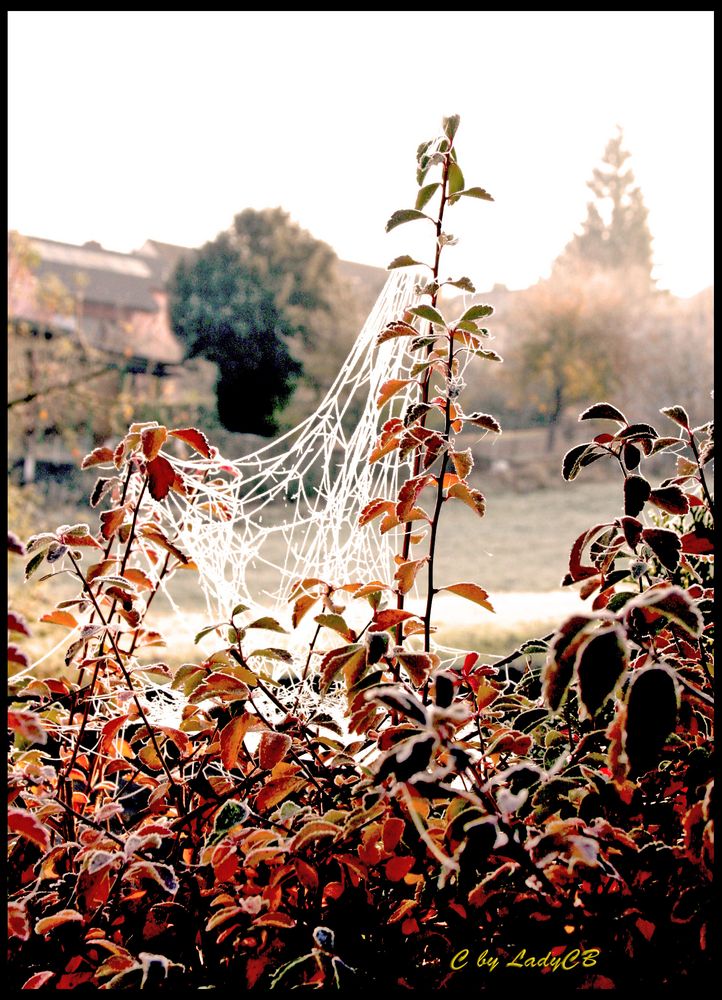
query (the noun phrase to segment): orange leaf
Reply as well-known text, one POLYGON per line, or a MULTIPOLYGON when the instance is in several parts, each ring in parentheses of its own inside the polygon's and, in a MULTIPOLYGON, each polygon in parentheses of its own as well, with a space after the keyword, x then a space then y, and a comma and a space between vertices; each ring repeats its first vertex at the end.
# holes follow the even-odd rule
POLYGON ((164 426, 146 428, 141 433, 141 445, 143 453, 148 461, 155 459, 167 437, 167 430, 164 426))
POLYGON ((473 458, 471 449, 467 449, 462 452, 451 452, 450 456, 454 465, 456 472, 460 479, 466 479, 473 466, 473 458))
POLYGON ((292 928, 296 926, 296 921, 287 914, 277 911, 264 914, 253 921, 253 926, 275 926, 288 928, 292 928))
POLYGON ((302 619, 311 607, 319 600, 319 596, 306 595, 299 597, 294 606, 292 616, 292 627, 296 628, 302 619))
POLYGON ((39 920, 35 927, 35 932, 42 935, 46 935, 57 927, 70 922, 83 922, 83 916, 77 911, 73 909, 63 909, 53 915, 39 920))
POLYGON ((56 610, 42 616, 39 621, 59 625, 73 629, 77 627, 78 623, 74 616, 67 612, 60 610, 56 610))
POLYGON ((448 492, 448 498, 456 498, 467 504, 480 516, 484 516, 486 508, 486 502, 484 497, 480 491, 471 488, 465 483, 460 482, 453 485, 448 492))
POLYGON ((234 718, 220 732, 220 755, 224 766, 229 770, 236 767, 244 737, 252 720, 248 712, 234 718))
POLYGON ((142 570, 134 568, 128 568, 123 572, 123 576, 141 589, 153 590, 154 584, 146 574, 142 570))
POLYGON ((194 428, 186 428, 182 429, 175 429, 168 431, 169 435, 175 437, 189 445, 206 458, 211 459, 211 448, 207 438, 202 432, 194 428))
POLYGON ((270 770, 283 759, 292 742, 291 738, 287 735, 282 733, 266 731, 262 734, 259 745, 259 762, 262 769, 266 770, 270 770))
POLYGON ((416 576, 424 564, 428 562, 428 555, 418 560, 410 561, 406 562, 398 568, 395 574, 394 579, 398 581, 397 589, 399 593, 404 594, 408 593, 414 583, 416 576))
POLYGON ((33 842, 43 850, 47 851, 50 845, 50 831, 48 827, 37 819, 34 815, 26 810, 18 808, 10 808, 8 812, 8 827, 10 832, 18 834, 33 842))
POLYGON ((392 501, 381 498, 375 498, 365 505, 359 516, 358 526, 363 526, 382 514, 387 513, 393 510, 395 505, 392 501))
POLYGON ((313 890, 317 890, 319 883, 319 879, 316 869, 301 859, 296 857, 293 862, 300 882, 305 886, 313 890))
POLYGON ((83 458, 81 465, 81 469, 85 469, 98 464, 107 463, 113 461, 114 453, 110 448, 104 447, 100 447, 95 449, 83 458))
POLYGON ((23 984, 22 989, 38 989, 54 977, 55 973, 48 971, 44 971, 35 974, 32 976, 23 984))
POLYGON ((389 629, 409 619, 419 617, 407 611, 398 609, 388 609, 376 613, 373 623, 369 628, 370 632, 383 631, 389 629))
POLYGON ((101 533, 104 539, 109 540, 119 530, 125 519, 127 511, 125 507, 109 510, 101 513, 100 517, 101 521, 101 533))
POLYGON ((413 866, 415 861, 414 857, 397 857, 388 861, 385 866, 385 873, 390 882, 397 882, 404 878, 405 875, 409 873, 413 866))
POLYGON ((494 612, 493 606, 487 601, 488 593, 474 583, 456 583, 439 589, 455 594, 479 605, 492 612, 494 612))
POLYGON ((376 404, 379 409, 391 398, 413 380, 409 379, 390 379, 382 384, 376 404))
POLYGON ((256 796, 256 810, 264 812, 278 804, 290 795, 307 785, 307 779, 294 776, 284 776, 271 779, 265 783, 256 796))

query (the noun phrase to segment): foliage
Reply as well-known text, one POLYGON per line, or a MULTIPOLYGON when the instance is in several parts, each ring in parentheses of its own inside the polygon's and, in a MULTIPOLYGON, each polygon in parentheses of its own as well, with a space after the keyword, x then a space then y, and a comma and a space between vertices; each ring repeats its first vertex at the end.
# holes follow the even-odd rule
POLYGON ((461 383, 466 361, 492 362, 481 323, 491 311, 481 304, 448 322, 436 306, 445 210, 463 196, 488 199, 484 189, 466 186, 456 154, 457 116, 444 120, 444 134, 418 148, 418 207, 393 214, 389 226, 429 218, 437 248, 417 306, 389 324, 379 338, 406 337, 417 364, 419 400, 402 414, 394 414, 394 384, 387 382, 378 403, 392 410, 368 461, 394 449, 416 454, 417 466, 393 497, 378 497, 364 510, 359 531, 405 526, 394 580, 299 580, 285 624, 240 607, 199 634, 215 637, 216 651, 182 667, 165 685, 163 663, 141 669, 135 653, 161 641, 145 620, 161 580, 195 568, 176 540, 161 529, 158 509, 176 495, 190 505, 203 502, 200 480, 228 475, 222 459, 198 430, 136 423, 114 450, 95 449, 83 466, 101 470, 90 504, 105 504, 98 532, 78 523, 27 540, 27 574, 69 572, 78 580, 79 595, 44 617, 71 632, 66 661, 78 669, 78 682, 37 681, 26 673, 11 685, 9 925, 11 985, 35 988, 447 989, 526 984, 534 973, 559 972, 572 988, 699 986, 709 971, 712 928, 712 566, 711 425, 692 427, 682 406, 666 407, 663 434, 605 402, 588 408, 580 419, 606 423, 565 457, 563 475, 571 481, 592 462, 612 460, 623 475, 623 514, 590 528, 572 545, 568 580, 594 602, 545 640, 532 640, 492 666, 471 650, 448 656, 433 648, 433 597, 444 589, 491 611, 489 596, 477 583, 434 580, 437 529, 444 504, 456 500, 483 517, 484 497, 467 483, 471 453, 459 446, 460 433, 500 433, 493 415, 462 410, 461 383), (311 616, 318 627, 300 663, 306 692, 289 692, 271 668, 293 660, 280 635, 311 616), (402 606, 413 581, 426 578, 427 613, 417 617, 402 606), (675 461, 672 477, 657 483, 641 471, 657 456, 675 461), (438 201, 435 217, 423 212, 431 185, 438 201), (180 464, 175 453, 187 447, 199 460, 180 464), (410 556, 425 532, 425 555, 410 556))
POLYGON ((305 369, 305 381, 315 393, 328 381, 327 361, 338 364, 344 355, 354 312, 339 306, 338 295, 344 291, 335 270, 335 255, 330 248, 290 221, 288 215, 279 208, 260 211, 248 209, 237 215, 232 226, 202 248, 190 263, 181 260, 171 284, 171 324, 184 345, 187 358, 203 357, 218 365, 217 395, 219 420, 228 430, 269 435, 277 429, 279 412, 285 407, 305 369))

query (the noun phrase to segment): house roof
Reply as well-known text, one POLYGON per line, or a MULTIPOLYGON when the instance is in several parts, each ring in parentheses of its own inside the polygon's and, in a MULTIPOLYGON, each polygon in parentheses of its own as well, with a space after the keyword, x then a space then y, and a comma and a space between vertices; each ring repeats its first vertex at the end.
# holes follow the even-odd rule
POLYGON ((135 258, 142 258, 152 270, 155 278, 164 286, 181 260, 189 257, 196 252, 193 248, 161 242, 156 240, 148 239, 140 249, 134 252, 135 258))
POLYGON ((76 246, 40 238, 30 237, 29 242, 39 261, 34 271, 41 277, 56 276, 70 294, 81 296, 83 301, 157 313, 159 306, 152 293, 154 273, 148 262, 136 256, 105 250, 97 243, 76 246))

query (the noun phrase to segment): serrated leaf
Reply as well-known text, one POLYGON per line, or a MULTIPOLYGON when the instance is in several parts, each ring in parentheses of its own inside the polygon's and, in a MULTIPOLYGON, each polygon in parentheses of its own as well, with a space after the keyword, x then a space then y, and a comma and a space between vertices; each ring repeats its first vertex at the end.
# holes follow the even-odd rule
POLYGON ((349 665, 353 668, 366 661, 366 650, 364 646, 359 644, 353 644, 329 651, 323 658, 319 667, 319 686, 321 693, 325 693, 336 676, 341 670, 349 665))
POLYGON ((689 431, 690 425, 689 417, 684 407, 676 404, 675 406, 667 407, 660 409, 660 412, 674 422, 683 428, 689 431))
POLYGON ((256 811, 265 812, 277 805, 290 795, 306 787, 307 781, 306 777, 301 777, 285 775, 277 778, 272 778, 265 782, 256 797, 256 811))
POLYGON ((704 621, 701 613, 685 590, 677 586, 665 586, 652 587, 641 594, 637 595, 626 604, 625 614, 629 615, 635 609, 642 609, 645 618, 653 620, 660 617, 670 620, 682 627, 694 638, 699 638, 702 634, 704 626, 704 621))
POLYGON ((408 255, 400 255, 390 262, 387 266, 387 270, 395 269, 405 267, 422 264, 419 261, 408 255))
POLYGON ((376 407, 381 408, 390 399, 413 381, 412 379, 390 379, 383 383, 380 389, 376 402, 376 407))
POLYGON ((590 443, 585 443, 574 447, 565 454, 562 465, 562 476, 566 481, 570 481, 574 480, 585 463, 584 459, 591 455, 595 446, 590 443))
POLYGON ((212 456, 211 447, 205 434, 195 428, 179 428, 168 431, 168 434, 182 441, 187 444, 209 460, 212 456))
POLYGON ((492 306, 484 304, 479 304, 471 307, 464 312, 460 318, 457 324, 474 321, 485 318, 493 314, 494 310, 492 306))
POLYGON ((320 614, 313 619, 320 625, 334 631, 350 642, 354 642, 356 638, 355 633, 350 628, 342 616, 338 614, 320 614))
POLYGON ((470 278, 464 276, 455 280, 449 280, 444 283, 470 293, 475 293, 476 289, 470 278))
POLYGON ((671 486, 652 490, 649 497, 650 502, 662 510, 673 515, 682 515, 688 513, 690 507, 688 498, 678 486, 671 486))
POLYGON ((470 488, 466 483, 461 482, 453 485, 448 491, 447 498, 455 498, 461 500, 481 517, 483 517, 486 511, 486 503, 485 498, 481 492, 475 489, 470 488))
POLYGON ((293 656, 287 649, 272 647, 268 647, 256 650, 248 654, 248 657, 256 657, 266 659, 270 659, 288 663, 293 661, 293 656))
POLYGON ((498 434, 502 434, 502 429, 496 418, 489 414, 481 413, 474 413, 463 417, 464 422, 468 423, 494 433, 498 434))
POLYGON ((108 463, 113 461, 114 453, 110 448, 104 447, 100 447, 95 449, 83 458, 81 465, 81 469, 85 469, 95 465, 108 463))
POLYGON ((429 305, 424 304, 413 308, 408 311, 412 314, 419 317, 419 318, 427 320, 438 326, 445 326, 445 321, 441 314, 436 309, 429 305))
POLYGON ((405 223, 419 219, 427 219, 434 222, 429 216, 422 212, 415 209, 396 210, 392 215, 386 224, 385 231, 388 232, 405 223))
POLYGON ((578 419, 580 421, 590 419, 610 419, 626 425, 627 421, 623 413, 611 404, 606 402, 600 402, 589 407, 581 413, 578 419))
POLYGON ((74 616, 67 612, 59 610, 44 614, 40 619, 41 622, 60 625, 67 628, 73 629, 77 627, 78 623, 74 616))
POLYGON ((160 450, 167 438, 167 429, 162 426, 145 428, 141 433, 141 447, 144 455, 149 462, 157 457, 160 450))
POLYGON ((484 189, 478 186, 476 186, 460 191, 448 200, 452 203, 456 202, 462 197, 471 197, 477 199, 488 201, 494 201, 494 198, 484 189))

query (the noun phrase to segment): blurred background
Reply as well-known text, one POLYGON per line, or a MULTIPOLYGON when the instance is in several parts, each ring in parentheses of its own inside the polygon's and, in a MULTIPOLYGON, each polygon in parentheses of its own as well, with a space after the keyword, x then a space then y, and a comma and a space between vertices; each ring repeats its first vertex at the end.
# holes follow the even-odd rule
MULTIPOLYGON (((485 520, 471 525, 462 513, 443 524, 442 550, 455 579, 474 579, 496 597, 496 622, 449 617, 444 638, 504 652, 517 638, 544 631, 577 597, 559 590, 571 543, 583 528, 621 513, 621 487, 603 462, 569 486, 560 479, 561 457, 584 438, 576 417, 588 404, 606 398, 633 420, 664 424, 658 408, 680 402, 698 425, 712 416, 712 12, 9 12, 8 454, 9 525, 20 537, 92 516, 84 499, 95 478, 78 470, 84 453, 119 436, 133 419, 201 428, 226 456, 242 455, 311 414, 331 384, 387 278, 386 264, 399 253, 428 254, 428 235, 412 225, 384 234, 389 214, 415 202, 414 154, 419 143, 437 134, 443 115, 461 114, 457 146, 467 181, 491 192, 493 203, 466 201, 449 224, 459 241, 442 259, 449 276, 469 275, 477 291, 462 298, 495 306, 489 328, 505 364, 483 366, 465 388, 466 409, 494 413, 505 431, 497 441, 475 446, 474 484, 488 498, 485 520)), ((48 594, 22 582, 22 564, 10 568, 11 600, 32 619, 48 608, 48 594)), ((52 627, 33 626, 36 654, 58 639, 52 627)))

